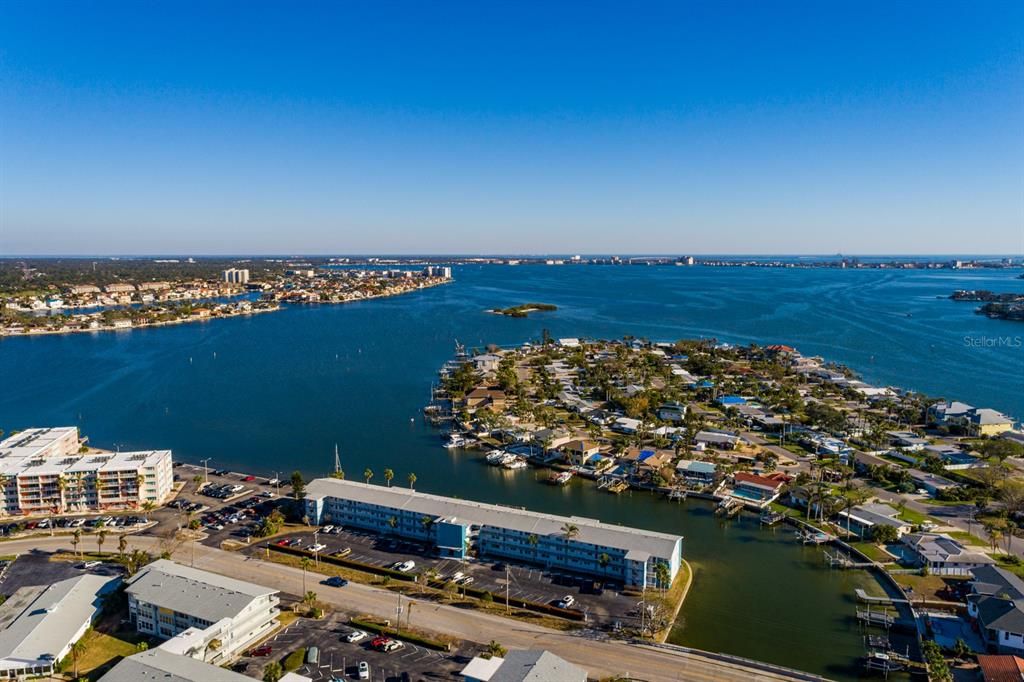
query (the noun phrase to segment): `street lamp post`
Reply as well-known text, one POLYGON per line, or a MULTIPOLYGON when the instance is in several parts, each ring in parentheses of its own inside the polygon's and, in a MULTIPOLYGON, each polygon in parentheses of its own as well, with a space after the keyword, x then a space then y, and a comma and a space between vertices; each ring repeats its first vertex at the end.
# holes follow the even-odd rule
POLYGON ((208 463, 213 459, 209 457, 200 460, 204 466, 204 484, 208 484, 209 480, 208 479, 208 463))

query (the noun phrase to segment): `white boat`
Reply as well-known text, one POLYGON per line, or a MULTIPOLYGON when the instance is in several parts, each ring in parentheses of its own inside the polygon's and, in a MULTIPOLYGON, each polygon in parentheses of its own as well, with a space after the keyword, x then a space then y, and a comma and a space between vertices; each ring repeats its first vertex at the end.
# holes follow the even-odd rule
POLYGON ((444 447, 451 449, 456 448, 461 448, 467 446, 467 440, 462 436, 458 434, 452 434, 447 442, 444 447))
POLYGON ((487 454, 485 458, 488 464, 497 466, 503 464, 505 460, 509 457, 509 453, 503 450, 495 450, 487 454))
POLYGON ((526 468, 528 465, 525 459, 520 458, 513 455, 503 462, 504 469, 515 470, 526 468))

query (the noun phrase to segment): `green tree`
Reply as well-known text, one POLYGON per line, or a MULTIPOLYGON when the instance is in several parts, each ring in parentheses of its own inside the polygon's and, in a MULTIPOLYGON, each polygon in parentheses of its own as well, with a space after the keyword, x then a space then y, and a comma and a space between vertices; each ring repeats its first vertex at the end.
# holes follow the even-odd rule
POLYGON ((101 525, 98 525, 99 530, 98 530, 96 538, 97 546, 99 555, 102 556, 102 548, 109 531, 101 525))
POLYGON ((77 679, 79 676, 79 662, 81 658, 85 653, 88 647, 84 636, 72 644, 70 651, 72 657, 74 677, 77 679))
POLYGON ((306 583, 306 576, 307 572, 313 565, 313 561, 308 557, 302 557, 300 561, 300 567, 302 570, 302 588, 303 594, 307 594, 306 583))
POLYGON ((493 657, 504 657, 508 652, 505 647, 495 640, 491 640, 487 646, 486 653, 493 657))
POLYGON ((364 478, 366 483, 369 484, 375 473, 370 468, 366 468, 363 473, 364 478))
POLYGON ((79 554, 78 547, 81 541, 82 534, 81 530, 76 528, 72 534, 71 542, 73 547, 74 552, 77 556, 79 554))
POLYGON ((417 480, 417 475, 414 473, 409 473, 407 478, 409 485, 410 489, 415 489, 415 485, 417 480))
POLYGON ((560 529, 562 533, 566 540, 571 540, 579 536, 580 530, 578 526, 574 524, 566 522, 560 529))
POLYGON ((264 668, 264 673, 262 678, 263 682, 279 682, 283 676, 284 672, 281 663, 277 661, 272 661, 264 668))
POLYGON ((384 468, 384 478, 388 487, 390 487, 392 481, 394 477, 394 471, 389 468, 384 468))
POLYGON ((127 549, 127 537, 123 533, 119 535, 118 543, 118 547, 119 557, 123 558, 127 549))
POLYGON ((305 498, 306 494, 306 484, 302 474, 300 471, 296 470, 291 474, 291 481, 292 495, 295 500, 300 500, 305 498))

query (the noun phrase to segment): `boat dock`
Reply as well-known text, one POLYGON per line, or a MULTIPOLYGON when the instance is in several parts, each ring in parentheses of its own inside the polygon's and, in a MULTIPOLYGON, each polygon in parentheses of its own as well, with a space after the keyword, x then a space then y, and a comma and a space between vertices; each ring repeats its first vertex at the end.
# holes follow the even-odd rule
POLYGON ((853 560, 847 555, 841 552, 830 552, 826 550, 822 559, 832 568, 851 569, 861 569, 870 568, 876 564, 873 562, 857 562, 853 560))
POLYGON ((863 625, 876 626, 888 629, 892 627, 895 622, 896 618, 887 608, 882 611, 872 610, 869 604, 867 609, 856 608, 856 616, 859 622, 863 625))

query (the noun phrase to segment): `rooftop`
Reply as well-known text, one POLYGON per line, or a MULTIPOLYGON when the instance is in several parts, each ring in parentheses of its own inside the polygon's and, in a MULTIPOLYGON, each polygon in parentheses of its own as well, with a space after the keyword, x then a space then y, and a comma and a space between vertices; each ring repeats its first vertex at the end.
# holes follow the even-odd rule
POLYGON ((575 541, 630 551, 645 552, 658 557, 670 557, 677 549, 680 536, 603 523, 597 520, 573 516, 565 517, 479 502, 450 498, 394 486, 388 487, 332 478, 321 478, 310 482, 307 487, 307 499, 332 497, 416 512, 436 518, 456 519, 463 523, 509 529, 549 536, 560 535, 566 522, 576 525, 580 531, 575 541))
POLYGON ((256 598, 277 592, 269 588, 213 573, 181 565, 169 560, 160 559, 147 566, 128 583, 127 592, 139 600, 212 622, 235 617, 256 598))
POLYGON ((24 587, 16 591, 0 608, 0 667, 5 668, 45 665, 54 661, 50 658, 59 656, 98 612, 103 595, 116 587, 120 579, 87 574, 43 586, 24 587))
POLYGON ((159 648, 155 648, 123 659, 99 680, 102 682, 252 682, 252 678, 185 656, 176 655, 159 648))

